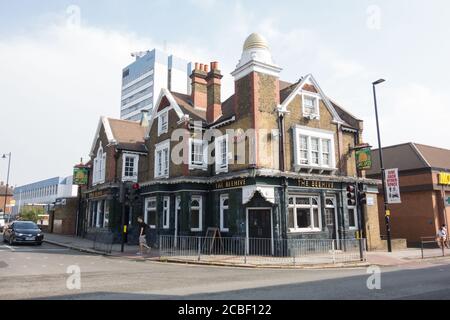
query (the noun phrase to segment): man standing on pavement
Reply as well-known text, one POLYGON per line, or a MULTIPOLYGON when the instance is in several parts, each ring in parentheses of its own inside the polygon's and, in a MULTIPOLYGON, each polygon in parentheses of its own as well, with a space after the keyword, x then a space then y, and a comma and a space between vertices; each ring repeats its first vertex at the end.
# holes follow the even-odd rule
POLYGON ((147 244, 146 235, 147 229, 148 231, 148 226, 144 221, 142 217, 138 217, 139 238, 139 253, 138 251, 137 255, 143 255, 144 251, 144 248, 146 248, 148 253, 151 249, 147 244))

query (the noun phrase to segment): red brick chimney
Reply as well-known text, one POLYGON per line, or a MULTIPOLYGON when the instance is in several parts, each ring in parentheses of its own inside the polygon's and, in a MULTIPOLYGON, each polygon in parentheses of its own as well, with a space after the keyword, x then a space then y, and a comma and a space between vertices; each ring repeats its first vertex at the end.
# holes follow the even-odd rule
POLYGON ((192 102, 194 107, 206 110, 207 106, 207 88, 206 84, 207 70, 207 65, 195 63, 195 68, 190 76, 191 80, 192 89, 191 94, 192 102))
POLYGON ((221 100, 221 80, 223 77, 219 69, 219 62, 210 62, 211 69, 207 76, 206 80, 207 82, 207 122, 212 123, 218 119, 222 115, 221 100))

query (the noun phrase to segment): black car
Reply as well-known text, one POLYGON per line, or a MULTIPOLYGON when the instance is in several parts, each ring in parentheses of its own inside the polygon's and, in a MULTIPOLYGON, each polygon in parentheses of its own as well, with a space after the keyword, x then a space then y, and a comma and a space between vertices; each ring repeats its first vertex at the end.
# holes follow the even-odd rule
POLYGON ((3 237, 3 241, 9 243, 10 246, 16 243, 30 243, 40 245, 42 244, 44 236, 42 232, 36 223, 29 221, 16 221, 11 224, 4 230, 3 237))

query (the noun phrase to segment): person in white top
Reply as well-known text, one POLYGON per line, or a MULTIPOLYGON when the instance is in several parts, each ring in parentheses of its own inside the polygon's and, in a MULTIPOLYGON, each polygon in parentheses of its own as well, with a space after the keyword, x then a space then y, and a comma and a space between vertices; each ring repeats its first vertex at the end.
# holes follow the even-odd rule
POLYGON ((440 227, 437 235, 438 241, 439 246, 442 248, 445 246, 446 248, 450 249, 448 244, 447 237, 447 231, 446 226, 445 224, 440 227))

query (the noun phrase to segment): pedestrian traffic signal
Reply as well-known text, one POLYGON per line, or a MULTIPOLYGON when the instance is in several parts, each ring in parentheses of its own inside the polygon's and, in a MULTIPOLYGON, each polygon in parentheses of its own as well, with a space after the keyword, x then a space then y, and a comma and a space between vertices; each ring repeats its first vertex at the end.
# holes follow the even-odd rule
POLYGON ((348 206, 355 206, 356 204, 356 189, 354 185, 348 185, 347 188, 347 202, 348 206))

